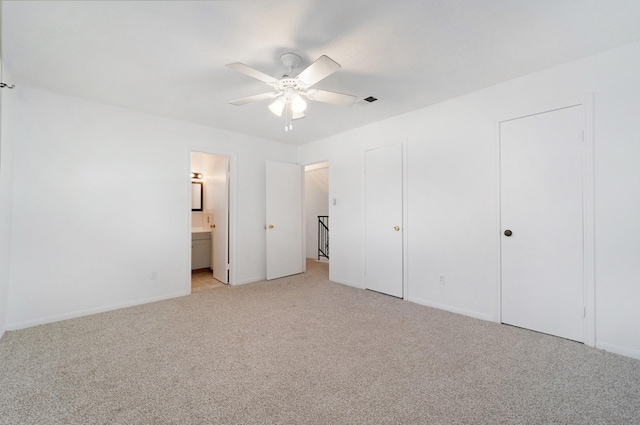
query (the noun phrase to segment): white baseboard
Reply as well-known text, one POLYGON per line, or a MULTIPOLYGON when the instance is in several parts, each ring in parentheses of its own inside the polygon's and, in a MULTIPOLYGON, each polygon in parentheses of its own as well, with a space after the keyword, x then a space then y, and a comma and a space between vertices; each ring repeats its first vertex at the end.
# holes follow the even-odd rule
POLYGON ((606 351, 632 358, 640 360, 640 350, 628 347, 618 345, 605 342, 600 342, 596 341, 595 347, 606 351))
POLYGON ((236 280, 235 284, 232 286, 242 285, 266 280, 266 276, 260 276, 258 277, 254 277, 240 280, 236 280))
POLYGON ((462 309, 457 307, 436 303, 418 298, 412 297, 408 297, 407 300, 414 303, 442 310, 448 311, 454 313, 463 315, 482 320, 488 321, 495 322, 494 316, 487 314, 478 312, 471 310, 462 309))
POLYGON ((12 323, 7 324, 6 330, 11 331, 60 321, 95 314, 144 304, 190 295, 190 292, 180 292, 167 295, 140 300, 116 304, 89 309, 84 310, 80 310, 73 312, 39 318, 25 321, 12 323))
POLYGON ((361 284, 357 284, 353 282, 348 281, 339 279, 334 279, 330 278, 330 281, 333 282, 360 289, 365 289, 361 284))

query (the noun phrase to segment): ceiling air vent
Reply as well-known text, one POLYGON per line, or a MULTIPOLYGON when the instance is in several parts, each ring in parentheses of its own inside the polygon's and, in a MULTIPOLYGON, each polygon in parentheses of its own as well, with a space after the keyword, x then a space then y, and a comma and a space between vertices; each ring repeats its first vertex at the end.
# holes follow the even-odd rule
POLYGON ((370 103, 374 102, 379 99, 372 96, 370 96, 364 99, 362 99, 370 103))

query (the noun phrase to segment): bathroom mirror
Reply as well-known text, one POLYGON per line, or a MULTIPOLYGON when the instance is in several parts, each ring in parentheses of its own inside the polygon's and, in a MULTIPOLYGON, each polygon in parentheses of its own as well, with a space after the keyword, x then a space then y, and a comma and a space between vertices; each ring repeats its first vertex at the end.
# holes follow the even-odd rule
POLYGON ((192 211, 202 211, 203 201, 203 182, 192 182, 192 211))

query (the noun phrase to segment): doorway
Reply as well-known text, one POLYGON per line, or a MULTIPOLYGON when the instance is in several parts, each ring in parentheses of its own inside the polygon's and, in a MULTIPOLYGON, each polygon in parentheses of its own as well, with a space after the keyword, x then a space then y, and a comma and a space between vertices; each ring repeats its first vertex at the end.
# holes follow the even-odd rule
POLYGON ((231 263, 232 222, 231 189, 233 181, 231 177, 231 168, 232 158, 226 155, 192 151, 190 155, 191 185, 196 189, 191 191, 191 202, 192 206, 191 217, 191 291, 220 286, 231 283, 232 270, 231 263))
POLYGON ((266 236, 266 279, 270 280, 309 271, 316 273, 326 273, 328 279, 329 263, 329 201, 328 197, 329 179, 328 161, 304 166, 296 164, 266 161, 266 222, 265 226, 266 236), (324 232, 319 232, 320 223, 323 227, 324 232))
POLYGON ((305 247, 307 261, 313 260, 328 263, 330 259, 330 235, 329 196, 329 164, 327 161, 304 166, 304 183, 305 188, 304 197, 305 238, 306 240, 305 247))
POLYGON ((592 249, 591 244, 593 229, 589 211, 593 197, 590 193, 592 170, 589 159, 590 145, 585 129, 585 104, 578 103, 561 106, 499 122, 500 215, 501 322, 589 344, 591 340, 589 323, 592 316, 591 280, 592 249))

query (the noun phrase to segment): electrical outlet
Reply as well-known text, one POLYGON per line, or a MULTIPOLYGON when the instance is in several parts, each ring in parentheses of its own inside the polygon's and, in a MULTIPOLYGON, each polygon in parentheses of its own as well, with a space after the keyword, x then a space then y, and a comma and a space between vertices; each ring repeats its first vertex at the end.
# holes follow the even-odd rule
POLYGON ((445 283, 445 274, 440 274, 439 277, 439 284, 440 284, 444 285, 445 283))
POLYGON ((152 271, 150 275, 150 280, 157 280, 157 271, 152 271))

